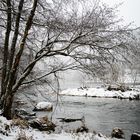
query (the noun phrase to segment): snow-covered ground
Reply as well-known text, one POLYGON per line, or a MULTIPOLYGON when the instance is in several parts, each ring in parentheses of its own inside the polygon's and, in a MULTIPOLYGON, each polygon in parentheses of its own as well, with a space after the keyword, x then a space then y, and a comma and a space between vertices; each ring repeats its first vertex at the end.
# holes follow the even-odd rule
POLYGON ((103 134, 86 133, 67 133, 62 131, 62 133, 58 134, 53 133, 49 134, 47 132, 43 132, 30 128, 22 129, 17 126, 11 126, 12 121, 5 120, 7 119, 1 116, 0 117, 0 139, 3 140, 17 140, 20 136, 20 138, 23 137, 27 139, 28 140, 118 140, 115 138, 108 138, 102 135, 103 134), (9 130, 5 130, 5 126, 8 126, 6 125, 10 126, 10 128, 9 130), (5 131, 5 135, 4 133, 5 131))
POLYGON ((120 91, 115 91, 115 90, 110 91, 103 88, 81 88, 83 89, 79 88, 74 88, 76 89, 68 89, 64 90, 61 92, 60 93, 61 95, 76 96, 85 96, 92 97, 107 98, 113 98, 128 99, 136 99, 138 97, 139 99, 140 95, 140 91, 139 90, 135 90, 127 91, 123 92, 119 90, 120 91))
MULTIPOLYGON (((97 135, 94 135, 94 137, 91 133, 77 134, 66 133, 64 132, 60 134, 45 134, 45 132, 41 132, 34 130, 30 131, 32 130, 18 130, 20 129, 14 131, 17 131, 15 132, 10 133, 10 136, 5 136, 1 135, 0 138, 3 140, 15 140, 19 138, 19 134, 20 136, 24 136, 26 137, 30 140, 112 140, 110 139, 112 138, 101 137, 97 135)), ((114 140, 118 140, 114 138, 115 139, 111 139, 114 140)))

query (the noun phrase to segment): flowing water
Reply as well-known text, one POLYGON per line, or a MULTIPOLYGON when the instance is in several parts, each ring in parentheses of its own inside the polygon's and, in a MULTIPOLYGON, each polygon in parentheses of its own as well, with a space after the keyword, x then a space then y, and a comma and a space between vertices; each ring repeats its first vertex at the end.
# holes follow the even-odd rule
MULTIPOLYGON (((55 107, 54 106, 54 111, 53 113, 43 112, 37 112, 37 116, 43 116, 45 115, 52 116, 53 120, 58 127, 56 128, 56 132, 60 132, 63 129, 67 131, 73 130, 77 128, 83 124, 79 121, 70 123, 59 122, 61 120, 56 118, 82 118, 84 115, 85 121, 85 125, 89 128, 90 132, 96 131, 106 135, 111 135, 111 132, 114 127, 118 127, 123 129, 125 134, 126 140, 130 140, 130 136, 132 133, 137 131, 140 132, 140 101, 135 101, 123 100, 107 98, 97 98, 87 97, 67 96, 61 96, 61 97, 55 109, 55 107)), ((43 100, 39 96, 38 101, 42 101, 43 100)), ((35 97, 30 97, 33 98, 35 97)), ((54 103, 55 105, 55 100, 54 103)))
POLYGON ((133 101, 125 100, 101 98, 81 97, 67 96, 63 96, 62 98, 61 96, 61 101, 57 106, 54 113, 53 114, 53 118, 56 124, 61 125, 61 129, 68 130, 72 130, 83 124, 80 122, 66 123, 62 122, 61 123, 59 119, 56 118, 80 118, 84 115, 86 125, 89 129, 91 132, 95 130, 97 132, 101 132, 101 133, 109 136, 110 135, 113 128, 116 127, 122 128, 124 131, 126 139, 130 139, 130 136, 133 132, 140 131, 140 101, 133 101))

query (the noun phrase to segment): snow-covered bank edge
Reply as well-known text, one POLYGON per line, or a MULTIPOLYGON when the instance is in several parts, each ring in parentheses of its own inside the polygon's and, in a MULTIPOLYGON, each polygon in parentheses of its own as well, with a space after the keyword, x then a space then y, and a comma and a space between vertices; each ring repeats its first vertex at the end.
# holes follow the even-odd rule
POLYGON ((11 126, 12 122, 12 120, 5 120, 7 119, 1 116, 0 117, 0 139, 3 140, 19 140, 19 137, 21 140, 21 138, 25 140, 118 140, 115 138, 111 138, 101 135, 103 134, 87 133, 67 133, 62 131, 60 134, 57 134, 53 133, 49 134, 45 131, 40 131, 35 129, 29 128, 24 128, 24 129, 18 126, 11 126), (6 127, 7 126, 9 127, 6 127))
POLYGON ((117 91, 114 90, 110 91, 106 89, 102 88, 86 88, 80 89, 76 88, 74 89, 70 89, 62 90, 64 91, 60 92, 60 95, 75 96, 80 96, 91 97, 106 98, 112 98, 127 99, 134 100, 132 99, 139 100, 140 100, 140 90, 130 90, 123 92, 119 90, 117 91))

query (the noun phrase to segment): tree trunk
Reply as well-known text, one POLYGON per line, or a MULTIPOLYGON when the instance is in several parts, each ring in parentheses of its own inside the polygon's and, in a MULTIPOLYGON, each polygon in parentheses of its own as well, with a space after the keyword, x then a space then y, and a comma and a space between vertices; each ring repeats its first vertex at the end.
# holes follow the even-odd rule
POLYGON ((5 86, 2 82, 1 86, 1 90, 0 99, 0 109, 3 109, 4 100, 5 92, 6 87, 3 86, 5 86))
POLYGON ((3 103, 4 101, 3 108, 3 116, 7 118, 8 119, 12 119, 13 114, 12 113, 12 109, 13 99, 13 95, 10 91, 7 96, 6 98, 5 96, 3 103))
POLYGON ((3 112, 3 116, 7 118, 7 119, 11 119, 13 117, 12 108, 13 101, 14 95, 13 93, 15 93, 21 85, 21 84, 28 75, 29 75, 32 68, 21 78, 20 79, 16 87, 13 92, 13 87, 16 83, 16 75, 18 75, 18 70, 22 54, 23 54, 24 48, 28 34, 29 31, 32 25, 33 19, 36 9, 38 0, 34 0, 32 9, 28 18, 23 35, 23 37, 19 46, 19 51, 15 54, 17 38, 18 38, 18 32, 19 28, 20 20, 21 13, 24 2, 24 0, 20 0, 18 9, 19 9, 17 14, 15 30, 11 47, 10 55, 9 52, 9 48, 8 50, 9 44, 7 43, 9 43, 11 27, 11 0, 7 0, 7 8, 8 6, 7 15, 7 27, 5 41, 4 48, 4 52, 3 69, 1 87, 0 104, 2 107, 3 112))

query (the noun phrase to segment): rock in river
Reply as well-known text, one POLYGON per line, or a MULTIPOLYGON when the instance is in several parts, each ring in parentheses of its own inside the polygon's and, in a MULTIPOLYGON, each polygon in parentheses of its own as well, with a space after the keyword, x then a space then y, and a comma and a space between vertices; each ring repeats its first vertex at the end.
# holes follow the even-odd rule
POLYGON ((31 121, 29 123, 31 127, 39 129, 41 131, 55 131, 55 129, 56 125, 52 122, 49 120, 48 119, 47 115, 46 117, 38 118, 31 121))
POLYGON ((34 111, 52 111, 53 110, 53 106, 52 103, 48 102, 39 102, 35 107, 33 110, 34 111))
POLYGON ((115 127, 112 131, 111 135, 113 139, 114 138, 118 138, 120 139, 124 138, 124 133, 122 129, 117 127, 115 127))
POLYGON ((18 117, 22 119, 28 120, 36 118, 36 113, 32 112, 28 112, 24 109, 15 109, 15 117, 17 117, 18 119, 18 117))
POLYGON ((133 133, 131 136, 131 140, 140 140, 140 134, 136 133, 133 133))

